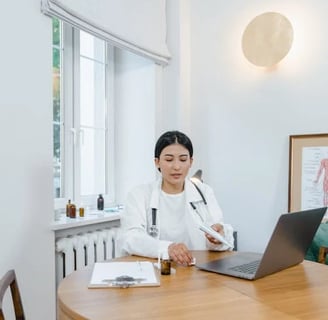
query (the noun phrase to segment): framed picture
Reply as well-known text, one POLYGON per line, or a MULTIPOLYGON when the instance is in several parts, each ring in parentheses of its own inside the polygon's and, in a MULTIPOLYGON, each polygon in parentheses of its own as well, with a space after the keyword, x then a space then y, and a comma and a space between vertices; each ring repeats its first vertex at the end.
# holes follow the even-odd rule
POLYGON ((289 185, 288 206, 289 212, 297 211, 326 206, 328 205, 328 134, 308 134, 304 135, 291 135, 289 138, 289 185))

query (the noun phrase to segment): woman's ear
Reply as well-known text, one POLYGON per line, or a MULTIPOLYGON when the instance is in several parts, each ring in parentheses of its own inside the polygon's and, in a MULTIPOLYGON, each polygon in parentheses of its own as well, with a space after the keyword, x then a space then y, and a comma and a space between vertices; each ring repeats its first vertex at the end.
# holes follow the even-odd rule
POLYGON ((160 172, 159 159, 158 158, 154 158, 154 161, 155 165, 160 172))
POLYGON ((191 156, 190 161, 190 169, 193 163, 193 158, 191 156))

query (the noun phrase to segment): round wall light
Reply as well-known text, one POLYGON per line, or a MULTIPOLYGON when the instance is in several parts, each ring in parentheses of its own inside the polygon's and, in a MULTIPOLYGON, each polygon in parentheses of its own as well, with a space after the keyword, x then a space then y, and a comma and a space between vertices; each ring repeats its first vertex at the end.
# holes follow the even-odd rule
POLYGON ((288 53, 291 47, 293 40, 293 29, 291 24, 287 18, 280 13, 272 12, 267 12, 255 17, 247 26, 242 37, 242 49, 245 56, 253 65, 264 67, 272 67, 283 59, 288 53))

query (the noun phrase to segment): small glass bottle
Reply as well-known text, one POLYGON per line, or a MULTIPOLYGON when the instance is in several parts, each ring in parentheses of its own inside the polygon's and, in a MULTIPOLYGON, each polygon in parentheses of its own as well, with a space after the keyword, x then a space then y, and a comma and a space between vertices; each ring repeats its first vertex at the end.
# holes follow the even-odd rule
POLYGON ((84 207, 80 207, 79 210, 79 215, 80 217, 84 217, 84 207))
POLYGON ((103 194, 99 194, 98 198, 97 199, 97 209, 100 210, 104 210, 104 199, 102 195, 103 194))
POLYGON ((169 256, 167 252, 165 252, 162 254, 161 261, 161 274, 164 275, 170 275, 171 271, 171 262, 169 256))
POLYGON ((66 216, 69 217, 70 217, 70 212, 71 200, 69 199, 67 204, 66 205, 66 216))
POLYGON ((76 218, 76 207, 73 203, 72 205, 71 203, 69 211, 70 213, 70 218, 76 218))

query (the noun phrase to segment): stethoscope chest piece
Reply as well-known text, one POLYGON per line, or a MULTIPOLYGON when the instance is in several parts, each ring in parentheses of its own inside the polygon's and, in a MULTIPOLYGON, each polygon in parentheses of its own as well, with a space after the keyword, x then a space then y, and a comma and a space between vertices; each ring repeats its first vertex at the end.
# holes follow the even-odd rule
POLYGON ((159 230, 156 223, 157 210, 156 208, 152 208, 152 222, 148 229, 148 234, 153 237, 155 238, 158 237, 159 233, 159 230))

